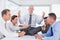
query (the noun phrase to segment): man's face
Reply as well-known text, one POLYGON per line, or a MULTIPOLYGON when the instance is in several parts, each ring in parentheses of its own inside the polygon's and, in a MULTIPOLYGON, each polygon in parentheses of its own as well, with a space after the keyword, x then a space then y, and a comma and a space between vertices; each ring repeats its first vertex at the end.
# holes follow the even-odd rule
POLYGON ((49 24, 52 22, 52 19, 49 15, 47 19, 47 20, 49 24))
POLYGON ((34 6, 30 6, 29 8, 29 12, 30 14, 33 13, 34 8, 32 7, 34 6))
POLYGON ((9 11, 7 11, 7 13, 5 15, 6 20, 10 20, 11 15, 9 11))
POLYGON ((18 20, 17 16, 16 18, 15 16, 14 20, 11 21, 15 24, 17 24, 18 20))

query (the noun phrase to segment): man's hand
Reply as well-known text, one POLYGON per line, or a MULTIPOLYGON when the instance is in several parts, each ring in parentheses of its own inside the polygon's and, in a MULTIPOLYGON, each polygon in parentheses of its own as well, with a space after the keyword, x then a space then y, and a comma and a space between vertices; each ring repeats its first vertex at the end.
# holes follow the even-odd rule
POLYGON ((41 26, 42 30, 43 31, 45 31, 45 25, 41 26))
POLYGON ((44 40, 42 39, 43 37, 37 34, 34 34, 36 35, 34 36, 40 40, 44 40))
POLYGON ((22 16, 21 15, 21 11, 19 9, 18 13, 18 17, 22 16))
POLYGON ((29 25, 25 25, 23 26, 25 29, 29 27, 29 25))
POLYGON ((22 32, 20 32, 17 34, 21 37, 25 35, 26 34, 23 30, 22 32))
POLYGON ((44 18, 45 14, 44 10, 43 13, 42 18, 44 18))

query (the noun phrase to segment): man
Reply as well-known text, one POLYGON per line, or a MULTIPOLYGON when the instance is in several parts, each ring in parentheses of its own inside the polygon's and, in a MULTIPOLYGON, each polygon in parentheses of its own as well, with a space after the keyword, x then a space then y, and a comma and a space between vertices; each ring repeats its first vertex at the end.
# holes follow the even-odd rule
POLYGON ((56 22, 56 17, 55 13, 49 13, 49 15, 47 19, 47 20, 51 26, 50 27, 48 31, 45 35, 43 38, 43 36, 35 35, 36 37, 42 40, 60 40, 60 22, 56 22))
POLYGON ((15 37, 16 36, 18 37, 18 36, 24 36, 25 32, 24 31, 20 33, 9 32, 6 30, 6 24, 7 22, 10 18, 11 15, 10 15, 10 10, 9 9, 4 9, 1 14, 2 15, 2 18, 0 19, 0 32, 1 32, 2 36, 0 34, 1 38, 0 39, 3 39, 4 37, 15 37), (3 36, 4 35, 4 36, 3 36), (2 37, 3 36, 3 37, 2 37))
POLYGON ((44 17, 44 23, 45 23, 42 27, 41 25, 42 30, 41 31, 43 34, 47 32, 50 26, 48 22, 47 21, 47 17, 44 17))
MULTIPOLYGON (((33 14, 34 8, 32 5, 29 7, 29 14, 27 14, 22 17, 20 17, 20 22, 21 24, 28 24, 30 26, 26 30, 28 30, 28 31, 25 31, 28 35, 30 35, 29 33, 31 32, 32 33, 30 30, 31 30, 33 29, 36 28, 36 24, 40 24, 43 21, 44 15, 46 14, 43 12, 42 18, 38 17, 37 15, 33 14), (29 31, 30 31, 30 32, 29 31)), ((35 30, 35 31, 37 31, 35 30)), ((31 35, 32 35, 32 34, 31 35)))
POLYGON ((29 31, 29 33, 34 35, 41 31, 44 35, 48 30, 50 26, 48 22, 47 21, 47 17, 44 17, 44 21, 45 25, 41 26, 40 26, 29 31))
POLYGON ((11 18, 11 20, 7 25, 6 29, 8 30, 6 31, 15 32, 19 32, 21 28, 22 29, 25 29, 29 26, 27 25, 26 25, 19 27, 18 22, 18 16, 17 15, 13 15, 11 18))

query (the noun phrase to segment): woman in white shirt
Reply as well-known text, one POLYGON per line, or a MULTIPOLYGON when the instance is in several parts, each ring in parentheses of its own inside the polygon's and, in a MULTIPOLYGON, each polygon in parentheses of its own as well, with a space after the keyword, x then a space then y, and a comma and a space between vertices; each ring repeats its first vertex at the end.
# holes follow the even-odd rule
POLYGON ((28 28, 28 25, 25 25, 21 27, 19 27, 18 22, 18 16, 14 15, 11 17, 11 21, 7 24, 7 30, 11 32, 20 32, 20 29, 23 29, 28 28))

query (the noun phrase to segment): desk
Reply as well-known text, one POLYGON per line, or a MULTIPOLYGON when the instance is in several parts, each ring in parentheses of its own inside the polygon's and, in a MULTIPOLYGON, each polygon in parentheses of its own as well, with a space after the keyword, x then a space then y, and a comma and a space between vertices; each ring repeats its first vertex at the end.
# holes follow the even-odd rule
POLYGON ((37 39, 33 36, 30 36, 26 35, 28 36, 19 37, 9 38, 5 38, 1 40, 39 40, 37 39))

